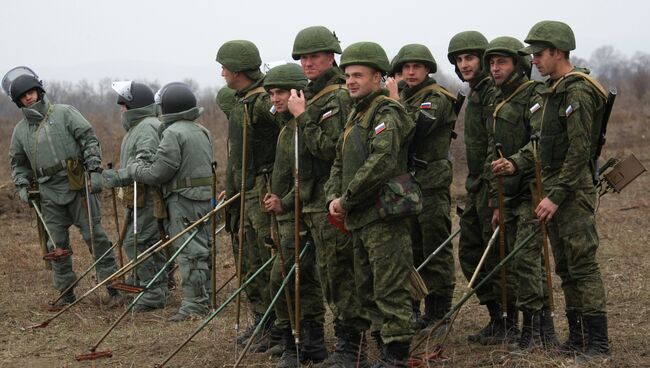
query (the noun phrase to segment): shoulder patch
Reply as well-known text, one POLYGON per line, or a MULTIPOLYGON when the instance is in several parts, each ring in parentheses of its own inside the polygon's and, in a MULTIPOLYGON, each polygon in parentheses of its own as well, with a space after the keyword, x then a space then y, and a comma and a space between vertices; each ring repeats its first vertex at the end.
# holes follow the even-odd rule
POLYGON ((566 108, 565 113, 567 118, 569 117, 574 110, 572 106, 573 105, 570 105, 566 108))
POLYGON ((270 109, 269 108, 269 112, 272 114, 275 114, 277 110, 275 106, 276 105, 272 105, 270 109))
POLYGON ((432 107, 432 103, 430 102, 423 102, 425 103, 421 103, 420 108, 421 109, 431 109, 432 107))
POLYGON ((322 115, 321 120, 324 120, 332 116, 333 114, 333 110, 330 110, 326 112, 322 115))
POLYGON ((537 103, 531 107, 530 108, 530 113, 533 114, 541 108, 541 105, 538 103, 537 103))
POLYGON ((382 122, 374 128, 375 132, 375 135, 377 135, 379 134, 386 129, 386 124, 383 122, 382 122))

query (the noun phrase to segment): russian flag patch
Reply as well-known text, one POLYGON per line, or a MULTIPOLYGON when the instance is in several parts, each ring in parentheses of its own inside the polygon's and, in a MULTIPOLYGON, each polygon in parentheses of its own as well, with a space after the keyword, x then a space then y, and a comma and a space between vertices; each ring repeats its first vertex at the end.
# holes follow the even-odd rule
POLYGON ((386 126, 384 122, 382 122, 374 128, 375 132, 376 135, 380 133, 385 130, 386 126))
POLYGON ((431 109, 432 105, 432 103, 430 102, 423 102, 425 103, 421 103, 420 108, 421 109, 431 109))
POLYGON ((271 114, 275 114, 277 110, 274 104, 269 110, 269 111, 271 114))
POLYGON ((334 111, 330 110, 326 112, 322 115, 321 120, 324 120, 332 116, 334 111))
POLYGON ((538 103, 537 103, 530 108, 530 113, 532 114, 539 110, 541 107, 542 106, 538 103))
POLYGON ((574 111, 572 106, 570 105, 566 108, 565 113, 567 117, 569 117, 573 111, 574 111))

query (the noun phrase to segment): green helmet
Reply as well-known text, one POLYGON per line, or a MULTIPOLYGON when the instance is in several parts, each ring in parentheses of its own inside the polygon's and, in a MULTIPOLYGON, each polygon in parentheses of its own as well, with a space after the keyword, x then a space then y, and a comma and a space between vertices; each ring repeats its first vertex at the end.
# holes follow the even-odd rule
POLYGON ((477 31, 464 31, 453 36, 449 43, 448 50, 448 59, 452 65, 456 65, 456 56, 460 54, 466 53, 471 51, 479 53, 479 57, 481 57, 487 46, 488 42, 484 35, 477 31))
POLYGON ((425 46, 421 44, 409 44, 402 47, 391 63, 393 71, 400 71, 405 63, 410 62, 420 62, 426 65, 429 69, 430 73, 435 73, 437 69, 437 64, 429 49, 425 46))
POLYGON ((537 23, 532 27, 524 41, 530 45, 530 46, 520 49, 521 54, 533 54, 542 51, 550 46, 562 51, 570 51, 576 49, 575 37, 572 30, 566 23, 555 21, 545 20, 537 23))
POLYGON ((297 90, 303 90, 306 86, 308 82, 307 78, 304 74, 301 67, 299 65, 292 63, 288 63, 286 64, 280 65, 273 68, 268 71, 264 80, 264 87, 267 91, 274 88, 286 90, 296 89, 297 90))
POLYGON ((235 93, 236 91, 226 86, 222 86, 218 91, 215 99, 218 107, 228 116, 232 110, 234 106, 236 100, 235 93))
POLYGON ((519 54, 519 50, 523 47, 523 43, 515 38, 507 36, 502 36, 494 39, 489 43, 484 53, 484 60, 483 58, 484 65, 489 65, 490 57, 494 55, 503 55, 512 57, 518 70, 529 76, 532 68, 531 60, 529 55, 524 56, 519 54))
POLYGON ((224 43, 218 50, 216 57, 216 61, 223 65, 231 72, 239 72, 253 70, 259 70, 261 63, 261 58, 258 48, 252 42, 245 40, 234 40, 224 43))
POLYGON ((292 56, 293 60, 299 60, 301 55, 304 55, 319 52, 332 52, 337 54, 341 54, 341 50, 340 43, 334 32, 323 26, 313 26, 301 30, 296 36, 293 47, 292 56))
POLYGON ((372 42, 358 42, 348 46, 342 53, 340 66, 344 71, 346 66, 353 65, 365 65, 373 68, 381 72, 383 75, 389 72, 391 68, 388 58, 383 48, 379 44, 372 42))

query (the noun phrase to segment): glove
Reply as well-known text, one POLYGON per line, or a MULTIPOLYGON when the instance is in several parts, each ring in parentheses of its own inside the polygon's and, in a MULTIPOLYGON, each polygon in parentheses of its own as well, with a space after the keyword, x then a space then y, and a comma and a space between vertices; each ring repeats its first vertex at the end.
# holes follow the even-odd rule
POLYGON ((90 173, 90 190, 92 194, 100 193, 102 189, 102 182, 103 182, 101 173, 95 171, 90 173))
POLYGON ((19 196, 22 202, 29 204, 30 203, 29 199, 28 188, 26 187, 21 187, 19 190, 19 196))
POLYGON ((129 164, 127 168, 126 168, 128 176, 128 177, 133 178, 135 177, 135 174, 139 165, 138 164, 134 162, 134 163, 129 164))
POLYGON ((110 169, 106 169, 102 171, 103 187, 109 188, 122 187, 124 181, 130 181, 130 177, 129 177, 127 169, 122 169, 116 170, 110 169))

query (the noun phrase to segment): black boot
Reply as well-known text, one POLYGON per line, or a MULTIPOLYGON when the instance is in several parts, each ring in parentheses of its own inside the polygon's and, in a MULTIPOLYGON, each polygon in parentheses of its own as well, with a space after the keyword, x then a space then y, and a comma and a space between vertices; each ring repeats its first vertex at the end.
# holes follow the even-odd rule
POLYGON ((511 351, 518 354, 526 354, 531 352, 536 349, 538 349, 542 346, 541 335, 541 312, 529 313, 531 312, 523 312, 523 321, 522 325, 521 336, 518 343, 512 346, 511 351))
POLYGON ((276 368, 293 368, 298 367, 298 363, 296 347, 294 337, 291 328, 286 328, 282 330, 284 346, 280 360, 276 366, 276 368))
POLYGON ((408 366, 407 361, 408 361, 410 342, 398 342, 394 341, 384 345, 384 351, 382 360, 378 363, 374 364, 372 368, 405 368, 408 366))
POLYGON ((357 367, 364 368, 368 367, 366 352, 366 346, 365 341, 362 341, 362 336, 361 332, 348 327, 344 327, 339 325, 335 325, 335 334, 338 339, 336 344, 334 353, 322 362, 314 366, 320 368, 328 367, 347 368, 355 368, 357 367))
POLYGON ((302 363, 318 363, 327 358, 328 354, 325 345, 323 324, 312 321, 304 321, 302 325, 302 335, 301 354, 300 358, 302 363))
POLYGON ((541 337, 542 343, 545 349, 553 350, 557 349, 561 345, 557 337, 554 326, 554 319, 551 312, 548 308, 543 308, 541 314, 540 324, 541 328, 541 337))
POLYGON ((486 304, 490 318, 490 320, 486 326, 475 334, 468 335, 467 339, 471 342, 480 342, 484 336, 490 336, 495 334, 495 330, 501 326, 501 311, 500 307, 498 303, 494 301, 491 301, 486 304))
POLYGON ((259 313, 254 313, 254 319, 253 321, 243 333, 243 334, 238 337, 237 338, 237 344, 244 345, 253 333, 258 324, 261 322, 262 318, 263 315, 259 313))
POLYGON ((283 343, 283 329, 276 327, 274 323, 275 321, 275 316, 272 316, 265 322, 262 328, 258 333, 255 338, 254 342, 251 346, 250 351, 258 353, 263 353, 271 348, 283 343))
POLYGON ((582 315, 574 311, 570 310, 566 312, 567 321, 569 329, 569 336, 566 342, 562 343, 558 348, 561 353, 568 354, 573 354, 584 351, 586 342, 585 339, 585 332, 582 320, 582 315))
POLYGON ((433 317, 432 315, 433 307, 433 296, 429 294, 425 297, 424 301, 425 307, 424 314, 420 313, 420 303, 417 299, 412 301, 413 315, 412 329, 416 332, 419 331, 429 325, 433 317))
POLYGON ((587 340, 586 351, 577 358, 577 363, 584 363, 600 359, 605 359, 611 355, 608 339, 608 330, 607 315, 600 315, 598 316, 583 316, 583 321, 587 331, 587 340))
POLYGON ((508 304, 505 317, 501 314, 491 334, 483 335, 480 341, 483 345, 494 345, 515 343, 520 335, 520 331, 518 328, 518 320, 519 310, 512 304, 508 304))
POLYGON ((54 307, 58 308, 62 308, 67 305, 71 304, 76 301, 76 297, 74 292, 74 288, 71 288, 71 289, 61 296, 61 297, 54 305, 54 307))

